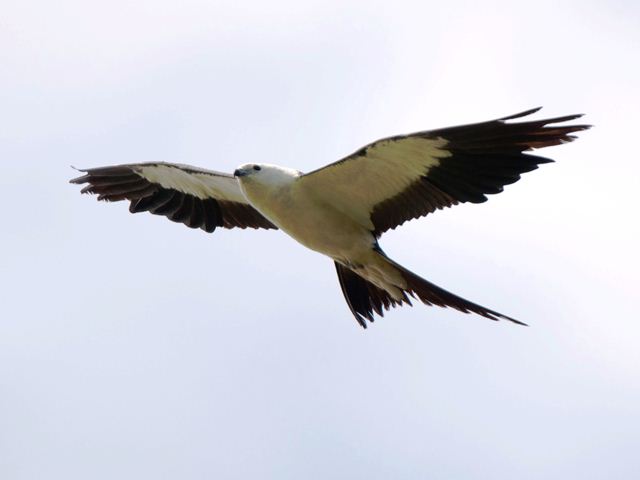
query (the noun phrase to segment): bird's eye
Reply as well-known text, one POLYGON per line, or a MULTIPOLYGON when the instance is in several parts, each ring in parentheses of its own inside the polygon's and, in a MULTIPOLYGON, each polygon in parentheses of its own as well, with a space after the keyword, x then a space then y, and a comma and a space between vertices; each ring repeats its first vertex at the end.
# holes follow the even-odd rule
POLYGON ((262 170, 261 169, 261 167, 257 165, 254 165, 253 168, 253 170, 258 171, 262 170))

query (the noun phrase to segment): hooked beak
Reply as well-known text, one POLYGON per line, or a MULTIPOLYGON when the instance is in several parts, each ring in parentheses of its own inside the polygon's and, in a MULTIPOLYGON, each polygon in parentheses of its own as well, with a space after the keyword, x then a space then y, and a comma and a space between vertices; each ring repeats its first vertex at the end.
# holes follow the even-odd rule
POLYGON ((245 170, 241 169, 236 169, 234 172, 234 177, 242 177, 247 175, 247 173, 245 170))

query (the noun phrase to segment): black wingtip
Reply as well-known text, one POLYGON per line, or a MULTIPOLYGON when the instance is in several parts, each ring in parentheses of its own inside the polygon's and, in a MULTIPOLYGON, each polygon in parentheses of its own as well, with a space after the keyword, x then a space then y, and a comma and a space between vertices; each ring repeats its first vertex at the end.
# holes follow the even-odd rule
MULTIPOLYGON (((77 184, 86 183, 83 179, 87 176, 85 175, 82 176, 78 177, 69 180, 69 183, 73 184, 77 184)), ((86 173, 87 171, 88 170, 78 168, 72 165, 70 165, 70 167, 78 172, 86 173)))
POLYGON ((81 184, 85 183, 89 180, 89 176, 87 175, 82 175, 82 176, 70 179, 69 182, 71 184, 81 184))
MULTIPOLYGON (((556 117, 544 120, 544 124, 546 125, 554 123, 561 123, 573 120, 580 118, 584 116, 584 114, 571 114, 569 115, 562 116, 560 117, 556 117)), ((582 127, 586 125, 584 125, 577 125, 574 127, 582 127)))
POLYGON ((519 118, 530 115, 539 111, 543 108, 541 105, 540 107, 536 107, 525 111, 514 114, 504 117, 497 119, 501 121, 502 121, 514 119, 519 118))
MULTIPOLYGON (((556 123, 561 123, 578 119, 584 116, 584 113, 577 114, 573 114, 557 117, 546 119, 539 122, 543 125, 546 125, 556 123)), ((531 115, 541 110, 543 107, 537 107, 522 112, 503 117, 498 119, 498 121, 504 122, 504 121, 516 119, 531 115)), ((576 125, 571 127, 575 131, 579 131, 588 129, 592 127, 592 125, 576 125)))

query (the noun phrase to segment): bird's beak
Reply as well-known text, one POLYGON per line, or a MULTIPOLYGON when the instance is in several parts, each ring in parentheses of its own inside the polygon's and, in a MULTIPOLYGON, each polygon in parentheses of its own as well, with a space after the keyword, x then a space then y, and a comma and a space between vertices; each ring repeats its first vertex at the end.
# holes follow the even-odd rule
POLYGON ((242 177, 247 175, 247 174, 246 170, 240 169, 236 169, 234 172, 234 176, 237 177, 242 177))

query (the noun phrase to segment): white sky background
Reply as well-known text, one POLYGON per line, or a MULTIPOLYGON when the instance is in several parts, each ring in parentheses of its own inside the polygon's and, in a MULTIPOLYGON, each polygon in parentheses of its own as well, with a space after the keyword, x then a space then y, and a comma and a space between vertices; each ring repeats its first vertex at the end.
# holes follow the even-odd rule
POLYGON ((640 228, 637 214, 640 171, 637 146, 640 19, 638 2, 480 2, 304 2, 42 2, 8 0, 0 7, 0 194, 4 208, 0 270, 0 479, 276 478, 585 479, 635 478, 640 468, 640 324, 637 311, 640 228), (148 214, 129 215, 125 204, 99 204, 66 182, 76 174, 69 168, 144 161, 173 161, 228 171, 245 162, 268 162, 309 170, 335 160, 381 136, 490 119, 541 105, 546 107, 537 118, 583 112, 596 127, 572 144, 543 151, 558 162, 542 167, 485 204, 460 206, 413 222, 383 237, 382 245, 391 257, 447 289, 533 325, 525 328, 420 305, 390 312, 365 332, 357 326, 344 302, 331 261, 304 249, 280 232, 217 231, 211 236, 148 214))

